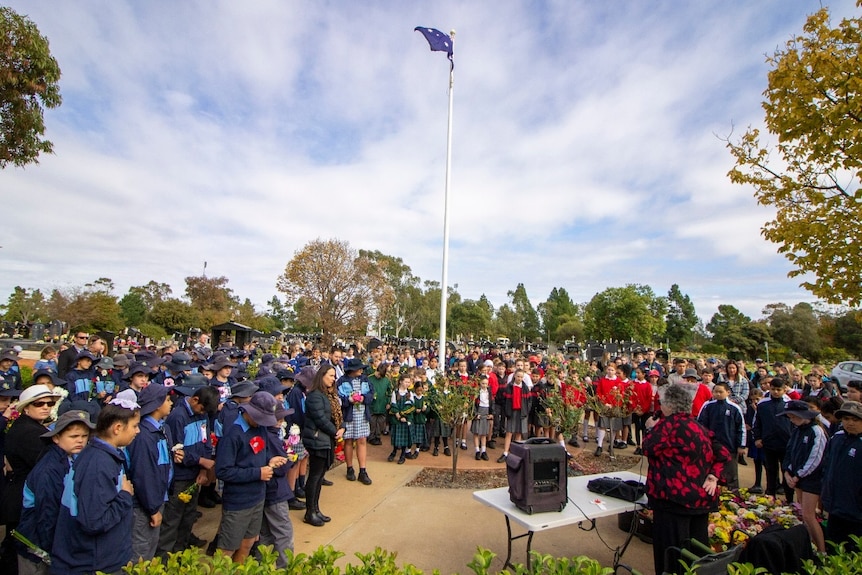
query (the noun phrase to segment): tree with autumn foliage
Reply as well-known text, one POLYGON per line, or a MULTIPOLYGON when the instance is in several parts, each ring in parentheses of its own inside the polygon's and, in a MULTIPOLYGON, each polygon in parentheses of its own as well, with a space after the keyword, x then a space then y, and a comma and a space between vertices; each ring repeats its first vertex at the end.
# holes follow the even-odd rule
POLYGON ((380 265, 366 255, 361 255, 345 241, 335 239, 325 240, 318 238, 296 252, 277 281, 276 288, 284 294, 288 305, 295 306, 300 323, 314 325, 322 332, 325 342, 331 342, 336 335, 364 335, 381 310, 388 309, 392 305, 393 291, 380 265))
POLYGON ((775 209, 775 218, 764 225, 762 232, 795 267, 788 275, 794 277, 810 274, 812 281, 804 281, 800 285, 828 303, 841 303, 856 307, 862 304, 862 284, 859 273, 862 268, 862 252, 857 248, 862 242, 862 134, 862 60, 858 57, 862 40, 862 18, 844 19, 836 28, 831 25, 828 9, 824 8, 808 17, 802 33, 792 38, 766 60, 770 67, 763 105, 765 126, 770 136, 762 136, 759 129, 751 128, 737 141, 728 141, 728 147, 737 164, 728 174, 733 183, 753 186, 758 203, 775 209))

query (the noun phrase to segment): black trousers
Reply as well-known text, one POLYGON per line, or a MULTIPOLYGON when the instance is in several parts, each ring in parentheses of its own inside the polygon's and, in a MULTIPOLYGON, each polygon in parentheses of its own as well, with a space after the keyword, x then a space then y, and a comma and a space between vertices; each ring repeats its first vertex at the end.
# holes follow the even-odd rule
POLYGON ((766 483, 765 494, 775 496, 779 485, 783 486, 787 501, 792 503, 794 498, 794 490, 787 485, 784 479, 781 467, 784 458, 786 454, 786 450, 779 450, 763 448, 765 473, 766 473, 766 483))
POLYGON ((194 484, 196 480, 174 480, 169 498, 164 507, 162 523, 160 530, 157 555, 164 558, 169 553, 182 551, 188 546, 188 539, 197 518, 197 504, 201 489, 196 490, 187 504, 178 499, 178 495, 194 484))
POLYGON ((309 514, 320 511, 319 502, 323 479, 325 473, 329 468, 331 459, 329 450, 308 450, 309 456, 309 461, 305 484, 306 500, 306 513, 309 514))
POLYGON ((846 543, 845 548, 852 551, 857 549, 855 543, 850 539, 850 535, 854 535, 862 537, 862 521, 854 521, 843 518, 840 518, 830 514, 825 532, 825 538, 827 542, 832 542, 837 544, 846 543))
POLYGON ((678 553, 668 552, 667 564, 665 560, 668 549, 672 547, 682 547, 686 540, 694 539, 708 545, 708 533, 709 515, 707 511, 694 515, 681 514, 666 510, 656 509, 654 513, 653 524, 653 545, 655 574, 682 572, 678 553))

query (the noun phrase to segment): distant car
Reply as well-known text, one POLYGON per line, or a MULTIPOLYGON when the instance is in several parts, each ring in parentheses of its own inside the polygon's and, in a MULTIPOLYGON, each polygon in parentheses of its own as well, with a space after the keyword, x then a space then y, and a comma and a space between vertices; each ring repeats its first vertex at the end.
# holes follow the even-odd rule
POLYGON ((843 394, 846 390, 847 384, 850 380, 862 380, 862 361, 845 361, 837 364, 831 372, 832 378, 838 382, 838 383, 843 394))

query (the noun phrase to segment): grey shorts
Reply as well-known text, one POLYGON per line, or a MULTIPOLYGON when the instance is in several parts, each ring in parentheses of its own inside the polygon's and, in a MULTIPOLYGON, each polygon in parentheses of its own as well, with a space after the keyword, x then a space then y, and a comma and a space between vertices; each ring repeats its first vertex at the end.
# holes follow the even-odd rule
POLYGON ((223 510, 218 536, 218 548, 227 551, 235 551, 240 548, 242 540, 256 538, 260 534, 263 515, 264 502, 263 500, 253 507, 241 510, 223 510))

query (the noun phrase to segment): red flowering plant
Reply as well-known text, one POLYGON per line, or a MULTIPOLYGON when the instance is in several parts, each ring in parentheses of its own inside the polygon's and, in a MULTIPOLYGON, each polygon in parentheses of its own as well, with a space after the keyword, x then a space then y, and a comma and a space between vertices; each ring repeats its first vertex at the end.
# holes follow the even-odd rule
MULTIPOLYGON (((476 411, 476 403, 479 393, 479 375, 470 376, 466 381, 455 375, 447 375, 443 377, 438 377, 435 385, 430 387, 428 392, 429 404, 442 422, 455 431, 457 426, 473 419, 476 411)), ((457 461, 459 449, 454 449, 452 460, 452 480, 454 483, 457 473, 457 461)))
POLYGON ((592 393, 587 396, 587 404, 588 408, 596 412, 602 417, 615 418, 624 418, 630 415, 634 412, 636 405, 636 399, 634 386, 627 384, 622 390, 619 386, 615 386, 607 392, 601 395, 597 393, 592 393))
POLYGON ((557 363, 550 360, 546 376, 549 388, 545 395, 540 399, 542 406, 546 409, 552 424, 561 434, 568 436, 574 434, 578 428, 583 414, 583 409, 587 399, 586 391, 577 372, 566 372, 564 363, 557 363))

